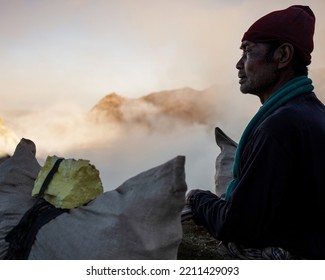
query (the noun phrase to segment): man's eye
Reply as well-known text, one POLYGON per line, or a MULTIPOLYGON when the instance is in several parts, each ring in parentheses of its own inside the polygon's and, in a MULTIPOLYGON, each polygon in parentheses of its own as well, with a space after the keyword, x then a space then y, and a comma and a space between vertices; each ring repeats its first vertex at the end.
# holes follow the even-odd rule
POLYGON ((246 58, 244 57, 246 57, 250 54, 251 50, 247 49, 245 49, 244 51, 243 49, 242 57, 246 58))
POLYGON ((242 57, 245 58, 247 55, 247 51, 243 51, 242 53, 242 57))

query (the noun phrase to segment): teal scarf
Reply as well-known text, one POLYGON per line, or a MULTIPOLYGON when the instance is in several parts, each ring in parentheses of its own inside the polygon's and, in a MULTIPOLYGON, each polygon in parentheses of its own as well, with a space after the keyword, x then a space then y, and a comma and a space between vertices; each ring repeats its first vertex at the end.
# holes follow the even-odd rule
POLYGON ((287 102, 291 99, 304 93, 312 91, 314 88, 312 84, 312 80, 305 76, 300 76, 291 80, 275 92, 270 96, 248 124, 243 133, 239 142, 236 153, 234 162, 233 171, 233 179, 227 187, 225 199, 228 200, 236 187, 238 182, 239 170, 239 165, 240 159, 244 149, 247 142, 254 133, 258 126, 270 115, 276 110, 287 102))

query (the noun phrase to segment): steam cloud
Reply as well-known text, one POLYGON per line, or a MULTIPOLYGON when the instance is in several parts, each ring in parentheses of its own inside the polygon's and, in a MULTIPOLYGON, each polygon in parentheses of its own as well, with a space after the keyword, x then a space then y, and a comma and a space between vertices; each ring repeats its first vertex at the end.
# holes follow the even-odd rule
MULTIPOLYGON (((258 98, 239 94, 235 65, 240 55, 239 46, 242 34, 254 20, 272 10, 284 8, 295 3, 287 1, 268 3, 267 8, 263 2, 254 0, 236 1, 129 1, 96 1, 96 6, 87 1, 61 1, 21 4, 7 1, 0 10, 0 33, 5 43, 0 46, 1 65, 0 72, 2 79, 0 87, 1 96, 0 115, 17 136, 31 139, 35 142, 40 163, 49 155, 88 159, 100 170, 105 189, 115 188, 130 177, 181 154, 186 155, 186 175, 189 188, 200 188, 213 189, 214 162, 219 150, 214 139, 214 127, 219 126, 237 142, 244 127, 260 106, 258 98), (176 122, 171 118, 157 114, 157 108, 146 103, 123 107, 127 116, 132 119, 140 113, 146 115, 152 129, 137 123, 133 125, 95 124, 85 117, 85 112, 102 97, 106 91, 115 90, 122 95, 146 95, 148 91, 191 86, 202 89, 216 83, 216 89, 203 100, 193 100, 198 104, 205 104, 208 116, 195 115, 209 121, 186 124, 176 122), (24 109, 23 113, 14 111, 24 109)), ((312 67, 324 67, 323 35, 325 31, 325 18, 318 13, 324 10, 325 1, 311 0, 309 4, 315 12, 317 21, 312 67)), ((319 94, 323 89, 323 73, 318 88, 319 94)))
MULTIPOLYGON (((181 110, 185 119, 181 119, 178 112, 161 111, 161 106, 159 107, 142 99, 131 99, 121 107, 125 120, 121 122, 93 122, 80 109, 69 104, 55 104, 44 110, 25 113, 20 115, 12 116, 10 124, 18 136, 30 139, 35 142, 37 149, 37 157, 42 165, 47 155, 55 155, 67 158, 79 158, 88 159, 99 169, 105 190, 113 189, 132 176, 164 162, 178 155, 186 155, 186 178, 189 188, 197 188, 214 189, 214 169, 215 159, 219 152, 214 136, 214 127, 218 125, 223 126, 225 115, 230 113, 227 108, 227 103, 233 103, 232 115, 236 116, 239 104, 232 102, 225 96, 220 96, 220 88, 214 87, 197 95, 193 95, 184 93, 178 102, 184 106, 181 110)), ((162 97, 167 106, 177 102, 172 91, 162 97)), ((237 115, 240 119, 244 117, 241 112, 237 115)))

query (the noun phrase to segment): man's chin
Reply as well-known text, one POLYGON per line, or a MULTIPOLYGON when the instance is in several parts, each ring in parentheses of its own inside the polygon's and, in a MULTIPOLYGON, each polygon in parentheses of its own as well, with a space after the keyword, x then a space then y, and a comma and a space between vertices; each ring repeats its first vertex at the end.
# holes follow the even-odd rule
POLYGON ((249 94, 250 92, 250 90, 242 84, 240 87, 240 91, 244 94, 249 94))

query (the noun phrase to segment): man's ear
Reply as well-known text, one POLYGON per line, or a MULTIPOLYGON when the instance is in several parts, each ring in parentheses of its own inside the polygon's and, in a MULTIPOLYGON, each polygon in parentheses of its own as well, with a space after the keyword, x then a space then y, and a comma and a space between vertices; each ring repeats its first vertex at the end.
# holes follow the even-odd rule
POLYGON ((292 44, 288 43, 284 43, 280 46, 279 46, 275 52, 274 57, 277 59, 278 63, 278 69, 280 69, 284 68, 289 64, 292 62, 294 53, 294 48, 292 44))

